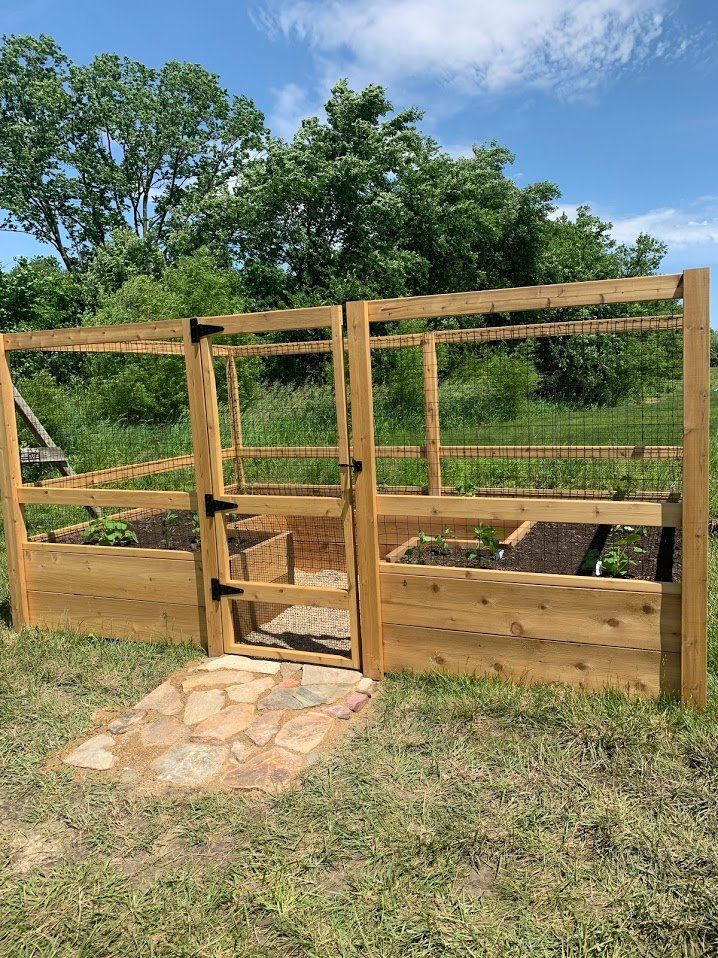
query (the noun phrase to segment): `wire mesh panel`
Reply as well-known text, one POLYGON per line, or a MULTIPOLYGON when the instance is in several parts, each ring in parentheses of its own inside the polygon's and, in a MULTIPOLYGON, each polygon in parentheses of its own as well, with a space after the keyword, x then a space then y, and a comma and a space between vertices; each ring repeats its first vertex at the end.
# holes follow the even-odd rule
POLYGON ((430 518, 381 516, 379 528, 380 557, 390 562, 561 574, 607 575, 674 581, 680 580, 680 531, 672 528, 562 522, 496 521, 488 507, 482 514, 481 499, 495 496, 568 500, 670 501, 680 499, 683 425, 682 317, 678 314, 597 321, 592 318, 565 323, 449 330, 450 320, 423 322, 421 330, 377 337, 371 342, 378 493, 477 497, 475 518, 456 521, 441 518, 440 509, 430 518))
MULTIPOLYGON (((45 490, 96 489, 193 492, 194 488, 194 464, 183 347, 178 340, 114 343, 81 343, 53 348, 13 350, 11 358, 23 482, 45 490)), ((66 542, 199 551, 197 514, 185 509, 124 509, 88 504, 29 503, 24 506, 29 537, 66 542)))

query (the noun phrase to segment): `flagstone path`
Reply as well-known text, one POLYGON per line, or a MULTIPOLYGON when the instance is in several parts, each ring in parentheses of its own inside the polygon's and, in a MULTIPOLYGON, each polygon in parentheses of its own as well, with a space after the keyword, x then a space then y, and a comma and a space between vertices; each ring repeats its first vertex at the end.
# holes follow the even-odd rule
POLYGON ((347 728, 377 692, 379 684, 353 670, 226 655, 192 664, 171 677, 88 739, 71 747, 61 758, 66 765, 117 777, 147 791, 173 786, 220 789, 254 789, 273 792, 289 784, 343 728, 347 728))

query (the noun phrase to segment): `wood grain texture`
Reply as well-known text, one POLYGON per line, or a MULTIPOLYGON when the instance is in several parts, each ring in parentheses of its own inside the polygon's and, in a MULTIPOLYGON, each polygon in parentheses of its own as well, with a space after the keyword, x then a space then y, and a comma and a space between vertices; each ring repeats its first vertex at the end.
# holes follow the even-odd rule
POLYGON ((30 624, 41 629, 60 630, 66 629, 108 638, 126 639, 149 642, 159 641, 191 642, 198 646, 206 643, 205 621, 202 609, 195 605, 140 601, 135 599, 82 596, 42 591, 30 591, 28 595, 30 624))
POLYGON ((442 492, 439 407, 438 369, 435 339, 433 333, 424 334, 422 345, 423 357, 425 432, 426 453, 428 472, 428 484, 429 494, 433 496, 440 496, 442 492))
POLYGON ((380 494, 376 497, 378 514, 388 516, 437 517, 448 519, 461 518, 482 518, 489 521, 518 520, 613 524, 633 524, 651 526, 680 527, 682 510, 679 503, 625 500, 534 499, 514 497, 453 497, 409 496, 380 494))
MULTIPOLYGON (((194 454, 195 482, 198 500, 204 501, 204 496, 212 492, 209 440, 207 429, 204 385, 200 344, 192 342, 188 322, 185 326, 183 340, 191 427, 194 454)), ((223 654, 225 641, 223 612, 221 603, 213 601, 211 591, 211 579, 219 577, 219 570, 215 526, 216 519, 208 516, 203 508, 198 510, 202 567, 203 571, 204 618, 203 622, 208 654, 214 656, 223 654)))
POLYGON ((379 554, 376 485, 376 467, 372 377, 369 338, 368 306, 366 302, 352 302, 346 306, 351 398, 353 453, 355 458, 362 462, 362 469, 354 477, 355 519, 361 624, 362 664, 364 674, 377 679, 383 675, 383 650, 378 563, 379 554))
POLYGON ((680 598, 674 595, 585 589, 578 590, 553 586, 524 585, 517 582, 492 582, 443 577, 407 575, 381 575, 382 618, 384 623, 432 627, 438 622, 452 630, 564 641, 648 650, 680 652, 681 610, 680 598))
POLYGON ((28 588, 33 591, 75 595, 130 599, 178 605, 204 606, 201 562, 199 557, 188 554, 193 561, 146 555, 147 550, 137 550, 141 555, 133 555, 134 550, 105 548, 104 554, 94 550, 90 551, 81 547, 44 545, 24 549, 28 588))
POLYGON ((18 488, 18 498, 21 503, 66 505, 131 506, 149 508, 190 510, 197 511, 197 494, 192 492, 176 491, 108 489, 86 488, 42 487, 23 485, 18 488))
POLYGON ((66 328, 7 334, 5 347, 12 350, 42 348, 54 348, 60 346, 74 347, 95 344, 124 343, 138 343, 165 338, 182 338, 185 320, 167 320, 165 321, 66 328))
POLYGON ((707 700, 707 641, 709 477, 710 355, 709 269, 691 269, 684 272, 684 441, 682 567, 683 591, 682 701, 697 708, 703 708, 707 700))
POLYGON ((241 597, 223 597, 223 600, 250 602, 275 602, 279 604, 348 610, 349 604, 347 590, 327 587, 293 585, 273 582, 244 581, 228 578, 226 584, 244 589, 241 597))
POLYGON ((654 697, 663 692, 675 693, 680 688, 680 656, 676 653, 648 651, 504 636, 480 635, 457 631, 396 625, 384 625, 386 671, 439 672, 456 675, 490 676, 527 684, 550 682, 596 691, 613 687, 625 692, 654 697))
POLYGON ((370 301, 367 305, 369 322, 380 322, 449 316, 502 313, 529 310, 677 299, 683 295, 682 274, 674 274, 604 280, 574 283, 432 295, 370 301))

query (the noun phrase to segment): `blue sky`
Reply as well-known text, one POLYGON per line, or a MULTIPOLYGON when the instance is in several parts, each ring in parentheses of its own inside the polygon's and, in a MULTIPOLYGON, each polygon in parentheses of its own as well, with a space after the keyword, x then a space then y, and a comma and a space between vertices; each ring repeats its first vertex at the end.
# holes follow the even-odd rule
MULTIPOLYGON (((273 131, 289 137, 303 116, 320 111, 332 82, 345 75, 356 85, 383 82, 396 106, 417 105, 425 110, 424 129, 453 153, 469 152, 472 143, 495 139, 517 155, 512 174, 520 184, 547 178, 561 187, 563 209, 588 202, 598 214, 612 221, 617 239, 630 241, 643 229, 665 240, 671 247, 663 271, 706 265, 714 267, 713 322, 718 320, 718 9, 708 0, 371 0, 271 0, 250 4, 213 0, 203 2, 51 0, 0 0, 1 33, 50 33, 73 59, 84 63, 100 52, 113 51, 157 66, 171 57, 199 62, 217 73, 231 91, 250 95, 263 110, 273 131)), ((0 262, 9 265, 15 256, 40 251, 32 238, 0 232, 0 262)))

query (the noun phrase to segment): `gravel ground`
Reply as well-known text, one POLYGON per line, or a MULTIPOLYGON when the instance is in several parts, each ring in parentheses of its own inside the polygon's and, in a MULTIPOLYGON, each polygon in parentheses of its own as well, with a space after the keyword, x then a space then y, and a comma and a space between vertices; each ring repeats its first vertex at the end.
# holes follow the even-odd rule
MULTIPOLYGON (((288 607, 278 616, 247 636, 244 641, 248 644, 287 648, 304 651, 325 651, 350 655, 349 615, 347 611, 294 605, 288 607)), ((346 573, 333 570, 323 570, 314 574, 295 570, 295 585, 320 586, 346 589, 348 584, 346 573)))

